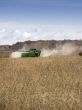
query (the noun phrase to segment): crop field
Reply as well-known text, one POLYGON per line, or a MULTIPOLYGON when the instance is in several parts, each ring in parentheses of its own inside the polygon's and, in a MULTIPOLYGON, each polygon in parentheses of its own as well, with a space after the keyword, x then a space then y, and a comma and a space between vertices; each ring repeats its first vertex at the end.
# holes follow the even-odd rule
POLYGON ((0 61, 0 110, 82 110, 82 57, 78 56, 54 56, 56 57, 36 58, 20 58, 16 59, 8 58, 1 58, 0 61))

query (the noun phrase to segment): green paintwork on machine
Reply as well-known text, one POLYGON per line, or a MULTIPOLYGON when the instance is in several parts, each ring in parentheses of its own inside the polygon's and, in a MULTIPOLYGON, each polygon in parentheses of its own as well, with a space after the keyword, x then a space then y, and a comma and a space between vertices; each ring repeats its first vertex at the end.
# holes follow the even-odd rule
POLYGON ((41 51, 36 49, 30 49, 30 50, 22 52, 22 56, 20 57, 39 57, 41 53, 41 51))

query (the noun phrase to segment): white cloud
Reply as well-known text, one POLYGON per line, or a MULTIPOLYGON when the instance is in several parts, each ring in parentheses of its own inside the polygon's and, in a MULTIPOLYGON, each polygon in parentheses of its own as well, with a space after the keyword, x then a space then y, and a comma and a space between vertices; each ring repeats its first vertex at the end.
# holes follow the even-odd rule
POLYGON ((19 41, 20 42, 30 40, 55 40, 70 39, 82 39, 82 30, 80 29, 82 29, 79 25, 79 27, 75 26, 54 26, 46 25, 46 26, 44 25, 40 26, 42 25, 36 26, 21 25, 14 23, 0 23, 0 45, 5 44, 11 44, 15 43, 19 41))
POLYGON ((6 44, 10 44, 10 45, 19 41, 21 42, 27 40, 28 40, 28 39, 31 35, 31 33, 23 31, 17 30, 11 31, 13 30, 6 30, 5 28, 5 31, 0 30, 0 45, 6 44))

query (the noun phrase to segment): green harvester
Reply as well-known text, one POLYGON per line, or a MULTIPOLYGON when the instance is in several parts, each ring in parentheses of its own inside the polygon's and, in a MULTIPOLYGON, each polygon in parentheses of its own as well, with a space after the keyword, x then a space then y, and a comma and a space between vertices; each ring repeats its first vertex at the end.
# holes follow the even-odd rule
POLYGON ((27 51, 23 51, 22 54, 21 58, 22 57, 39 57, 41 53, 41 51, 36 49, 31 49, 27 51))

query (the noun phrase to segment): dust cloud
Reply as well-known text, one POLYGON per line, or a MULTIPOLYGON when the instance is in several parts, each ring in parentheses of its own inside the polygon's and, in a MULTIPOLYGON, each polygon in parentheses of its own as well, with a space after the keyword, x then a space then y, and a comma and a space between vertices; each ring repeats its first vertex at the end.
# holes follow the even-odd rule
MULTIPOLYGON (((61 45, 63 44, 59 45, 57 45, 56 48, 52 49, 43 49, 42 48, 40 57, 45 57, 52 56, 65 55, 75 55, 79 54, 80 51, 82 51, 82 47, 80 47, 73 43, 64 43, 66 44, 61 45)), ((27 51, 26 45, 24 45, 23 48, 17 51, 13 52, 12 53, 10 56, 12 58, 18 58, 22 57, 22 53, 26 51, 27 51)))
POLYGON ((65 44, 60 46, 59 44, 55 49, 42 49, 41 52, 41 57, 44 57, 53 56, 56 55, 54 56, 59 55, 75 55, 79 53, 80 49, 80 47, 74 44, 70 43, 65 43, 65 44))

